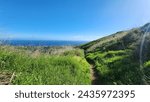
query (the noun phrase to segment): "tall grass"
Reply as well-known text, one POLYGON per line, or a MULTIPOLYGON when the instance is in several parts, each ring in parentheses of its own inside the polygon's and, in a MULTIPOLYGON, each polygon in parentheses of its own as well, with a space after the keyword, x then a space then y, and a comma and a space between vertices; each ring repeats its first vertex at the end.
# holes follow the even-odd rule
POLYGON ((144 68, 144 72, 147 83, 150 84, 150 60, 146 62, 145 61, 144 68))
POLYGON ((13 81, 13 84, 26 85, 65 85, 82 85, 89 84, 91 83, 90 78, 90 67, 88 63, 86 61, 83 56, 84 56, 83 51, 78 49, 69 50, 68 49, 66 53, 64 50, 61 54, 55 55, 54 53, 54 55, 43 53, 33 51, 32 53, 28 53, 28 51, 20 49, 17 49, 13 47, 8 46, 2 47, 1 45, 0 50, 0 71, 8 71, 13 73, 14 71, 16 74, 16 76, 13 81))
MULTIPOLYGON (((89 62, 92 61, 93 61, 92 63, 94 64, 99 73, 100 77, 99 76, 100 82, 98 83, 105 84, 111 84, 109 85, 116 84, 130 84, 128 85, 137 84, 143 84, 142 81, 142 77, 141 72, 139 66, 138 61, 133 59, 131 54, 132 54, 130 50, 120 50, 116 51, 100 52, 91 53, 88 53, 86 57, 89 62)), ((148 65, 147 63, 146 65, 148 65)))

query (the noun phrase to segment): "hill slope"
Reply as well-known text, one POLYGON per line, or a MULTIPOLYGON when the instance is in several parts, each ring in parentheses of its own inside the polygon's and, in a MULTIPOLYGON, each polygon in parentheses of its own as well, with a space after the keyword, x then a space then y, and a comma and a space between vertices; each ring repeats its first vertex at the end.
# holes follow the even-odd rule
POLYGON ((99 75, 99 79, 97 83, 98 84, 150 84, 150 50, 149 52, 150 46, 150 23, 148 23, 144 25, 144 26, 126 31, 121 31, 106 37, 104 37, 86 44, 81 46, 85 51, 86 58, 88 62, 95 65, 95 69, 98 71, 99 75))
POLYGON ((14 84, 15 85, 87 85, 91 84, 90 75, 90 66, 85 59, 83 50, 78 49, 73 47, 65 46, 67 47, 33 47, 27 46, 29 47, 21 46, 0 46, 0 85, 14 84))

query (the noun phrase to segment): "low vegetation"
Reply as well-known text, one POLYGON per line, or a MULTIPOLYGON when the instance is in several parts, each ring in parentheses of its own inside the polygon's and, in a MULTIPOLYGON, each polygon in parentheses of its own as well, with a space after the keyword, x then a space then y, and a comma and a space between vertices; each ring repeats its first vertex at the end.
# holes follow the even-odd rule
POLYGON ((14 84, 22 84, 27 85, 25 84, 31 85, 30 84, 34 85, 39 84, 43 85, 44 84, 49 85, 47 84, 61 85, 65 84, 74 85, 91 84, 114 85, 137 85, 150 84, 150 37, 148 33, 149 23, 144 26, 139 28, 132 29, 127 31, 121 31, 109 36, 99 39, 77 47, 73 47, 69 46, 65 47, 29 47, 24 47, 0 46, 0 81, 4 82, 6 78, 9 83, 14 84), (144 42, 143 46, 141 46, 142 39, 145 34, 144 42), (11 77, 14 75, 16 77, 11 77), (12 81, 8 79, 13 79, 12 81), (142 53, 141 52, 142 47, 142 53))
POLYGON ((138 62, 135 60, 134 62, 132 57, 130 57, 131 51, 129 50, 121 50, 117 51, 114 51, 102 52, 88 53, 86 57, 89 62, 94 64, 98 72, 99 70, 99 84, 110 84, 108 85, 117 84, 127 84, 125 85, 131 84, 129 85, 136 84, 143 84, 141 78, 142 80, 142 76, 140 71, 138 62))
POLYGON ((87 60, 90 64, 94 66, 94 72, 95 70, 97 74, 98 73, 96 77, 97 77, 96 84, 113 85, 135 85, 146 84, 150 84, 150 51, 149 53, 150 45, 150 36, 147 34, 144 41, 144 45, 142 47, 143 53, 141 54, 142 58, 141 60, 142 60, 143 65, 140 65, 140 53, 141 43, 143 36, 145 33, 145 29, 148 29, 147 25, 144 26, 139 28, 131 29, 132 30, 118 32, 109 36, 104 37, 100 39, 96 40, 80 46, 81 48, 85 50, 85 56, 87 60))
POLYGON ((0 49, 0 72, 5 72, 14 73, 15 71, 15 76, 11 84, 31 85, 35 85, 39 84, 44 85, 61 85, 65 84, 70 85, 74 85, 91 84, 90 75, 90 67, 89 65, 84 58, 84 55, 83 50, 78 49, 69 47, 55 48, 45 48, 40 47, 38 48, 34 47, 28 48, 30 47, 17 47, 5 46, 1 46, 0 49), (45 49, 47 50, 42 50, 40 49, 45 49), (58 50, 53 50, 56 49, 58 50))

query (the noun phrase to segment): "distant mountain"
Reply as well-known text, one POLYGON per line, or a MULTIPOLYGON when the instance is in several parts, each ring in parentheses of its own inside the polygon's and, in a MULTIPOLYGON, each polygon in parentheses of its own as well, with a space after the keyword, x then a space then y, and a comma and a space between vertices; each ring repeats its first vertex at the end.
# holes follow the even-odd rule
POLYGON ((144 26, 126 31, 120 31, 114 34, 104 37, 88 43, 81 46, 81 48, 85 50, 85 54, 88 61, 93 65, 94 65, 96 70, 98 71, 100 78, 98 78, 97 84, 150 84, 150 33, 150 23, 148 23, 144 25, 144 26), (142 41, 143 42, 143 46, 141 46, 142 41), (142 63, 142 65, 141 66, 140 59, 142 63))

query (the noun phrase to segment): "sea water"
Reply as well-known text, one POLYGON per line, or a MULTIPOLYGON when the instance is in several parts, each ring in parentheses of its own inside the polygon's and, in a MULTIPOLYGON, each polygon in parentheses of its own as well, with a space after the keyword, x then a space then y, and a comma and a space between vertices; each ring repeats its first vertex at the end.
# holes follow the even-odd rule
POLYGON ((7 45, 18 46, 76 46, 87 43, 89 41, 68 41, 54 40, 1 40, 1 44, 7 45))

